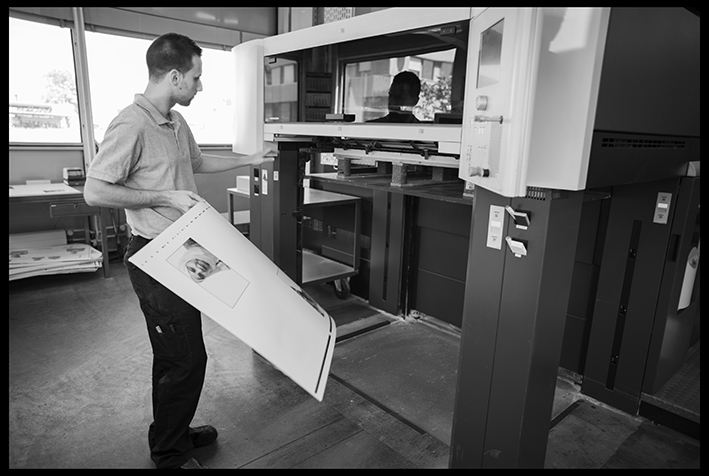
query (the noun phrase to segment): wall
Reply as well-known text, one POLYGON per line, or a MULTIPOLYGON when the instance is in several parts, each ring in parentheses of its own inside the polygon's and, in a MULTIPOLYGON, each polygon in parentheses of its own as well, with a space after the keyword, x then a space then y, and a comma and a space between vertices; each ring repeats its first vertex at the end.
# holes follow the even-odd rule
POLYGON ((9 154, 9 184, 23 184, 28 180, 49 179, 53 182, 62 182, 63 167, 83 167, 83 150, 78 146, 70 148, 53 149, 38 147, 10 147, 9 154))

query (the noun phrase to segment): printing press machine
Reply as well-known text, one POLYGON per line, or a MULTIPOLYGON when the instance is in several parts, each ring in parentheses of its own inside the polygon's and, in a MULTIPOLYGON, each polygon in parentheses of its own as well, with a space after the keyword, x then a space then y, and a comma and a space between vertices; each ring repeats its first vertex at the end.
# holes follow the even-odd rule
POLYGON ((343 259, 336 237, 348 235, 339 213, 303 215, 303 186, 362 197, 360 273, 352 282, 352 290, 389 313, 405 315, 416 305, 426 306, 426 281, 457 293, 449 299, 454 309, 435 309, 461 329, 461 349, 451 447, 451 467, 543 467, 555 378, 560 365, 582 376, 584 394, 636 415, 644 395, 652 395, 676 371, 689 347, 698 340, 699 312, 698 282, 699 214, 699 19, 684 8, 525 8, 459 7, 451 8, 392 8, 237 45, 233 49, 237 78, 234 152, 250 154, 268 145, 279 150, 277 161, 251 170, 251 240, 295 281, 301 282, 304 247, 312 246, 335 259, 343 259), (373 123, 370 118, 387 114, 386 98, 390 80, 398 71, 414 69, 422 79, 422 87, 447 92, 441 104, 430 101, 415 124, 373 123), (455 275, 427 271, 422 262, 451 261, 455 275), (696 273, 688 272, 690 254, 697 257, 696 273), (312 234, 312 222, 325 229, 324 237, 312 234))

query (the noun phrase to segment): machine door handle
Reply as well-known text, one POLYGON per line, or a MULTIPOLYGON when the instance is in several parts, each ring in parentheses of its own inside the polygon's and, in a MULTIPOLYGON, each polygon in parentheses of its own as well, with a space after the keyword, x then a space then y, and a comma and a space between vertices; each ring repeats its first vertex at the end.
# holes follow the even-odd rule
POLYGON ((672 263, 676 262, 678 258, 681 239, 681 235, 676 234, 672 234, 670 238, 668 249, 668 262, 672 263))
POLYGON ((508 236, 505 239, 508 245, 508 246, 515 256, 515 257, 519 258, 527 255, 527 249, 526 244, 522 241, 515 240, 508 236))
POLYGON ((478 115, 474 116, 474 121, 477 122, 496 122, 500 124, 504 123, 503 122, 503 116, 491 116, 478 115))

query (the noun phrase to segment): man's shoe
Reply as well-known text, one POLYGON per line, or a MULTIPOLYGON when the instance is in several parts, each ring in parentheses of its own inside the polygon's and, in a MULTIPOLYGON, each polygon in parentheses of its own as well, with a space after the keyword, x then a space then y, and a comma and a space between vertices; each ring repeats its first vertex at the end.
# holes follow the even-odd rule
POLYGON ((217 430, 213 427, 208 425, 198 427, 189 429, 189 434, 193 444, 194 448, 198 448, 206 446, 214 442, 217 438, 218 434, 217 430))
POLYGON ((209 468, 200 464, 197 460, 192 457, 188 460, 188 461, 181 466, 180 465, 180 469, 209 469, 209 468))

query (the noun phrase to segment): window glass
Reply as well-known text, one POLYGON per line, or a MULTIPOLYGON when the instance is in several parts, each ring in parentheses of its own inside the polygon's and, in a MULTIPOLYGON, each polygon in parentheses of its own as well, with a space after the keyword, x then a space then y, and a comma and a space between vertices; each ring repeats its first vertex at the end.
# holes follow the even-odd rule
POLYGON ((235 90, 235 66, 231 51, 225 51, 202 47, 202 53, 203 73, 201 77, 203 91, 199 92, 188 107, 174 106, 187 120, 198 144, 233 144, 233 122, 234 108, 239 106, 234 104, 235 90))
POLYGON ((41 23, 21 20, 9 17, 9 143, 40 143, 79 144, 81 140, 75 72, 70 29, 41 23))
POLYGON ((94 138, 99 145, 102 141, 108 126, 118 113, 133 102, 135 94, 144 92, 148 79, 147 66, 145 60, 145 55, 151 41, 147 40, 85 31, 92 113, 94 126, 94 138))
MULTIPOLYGON (((86 31, 86 40, 95 138, 98 143, 102 141, 107 127, 118 112, 133 102, 135 93, 144 93, 148 78, 148 73, 145 56, 152 40, 147 40, 86 31)), ((175 109, 183 115, 190 126, 197 142, 201 144, 232 144, 234 64, 230 52, 202 47, 203 73, 201 77, 203 88, 187 108, 176 104, 175 109)))

